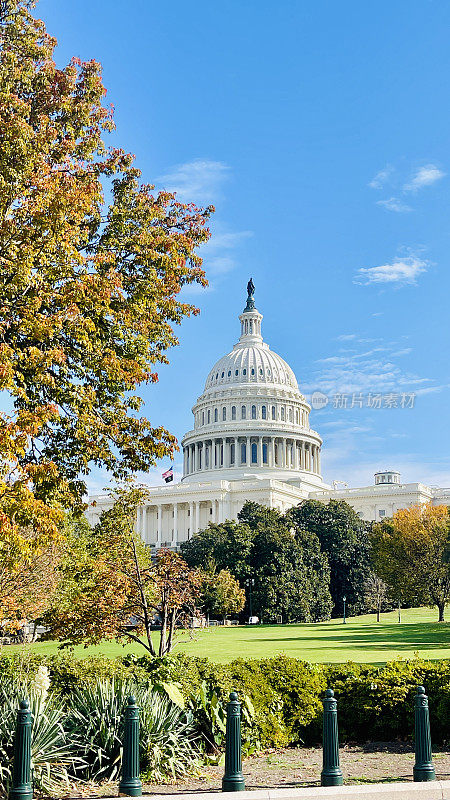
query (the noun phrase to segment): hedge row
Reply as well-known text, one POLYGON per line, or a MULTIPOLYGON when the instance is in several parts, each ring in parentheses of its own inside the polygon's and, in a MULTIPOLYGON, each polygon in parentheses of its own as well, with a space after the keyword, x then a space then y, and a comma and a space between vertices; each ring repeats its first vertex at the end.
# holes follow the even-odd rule
POLYGON ((428 661, 417 658, 410 660, 398 660, 379 666, 350 663, 343 665, 324 665, 312 664, 282 655, 267 659, 238 659, 223 665, 201 658, 180 654, 160 659, 143 656, 127 656, 115 659, 94 657, 78 660, 68 653, 47 657, 29 654, 1 655, 0 660, 0 674, 33 674, 42 663, 49 668, 53 689, 63 697, 76 687, 99 678, 127 677, 146 684, 178 683, 186 702, 196 706, 200 686, 205 686, 216 695, 220 703, 225 703, 229 693, 234 688, 251 699, 254 709, 251 739, 263 748, 318 742, 321 735, 321 698, 326 687, 333 687, 338 701, 340 741, 365 742, 369 733, 372 740, 408 739, 412 737, 414 697, 418 683, 424 684, 430 699, 430 713, 433 742, 439 745, 450 741, 450 660, 428 661))

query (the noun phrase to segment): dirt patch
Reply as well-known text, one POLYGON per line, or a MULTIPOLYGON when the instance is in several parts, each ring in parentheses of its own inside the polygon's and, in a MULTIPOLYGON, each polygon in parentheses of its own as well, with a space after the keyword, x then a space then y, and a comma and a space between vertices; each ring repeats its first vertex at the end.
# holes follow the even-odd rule
MULTIPOLYGON (((245 760, 243 767, 246 789, 252 790, 269 788, 298 787, 319 785, 322 765, 322 748, 293 748, 269 751, 245 760)), ((347 745, 340 748, 340 760, 345 783, 385 782, 403 780, 411 781, 414 762, 414 754, 410 744, 399 742, 375 742, 360 746, 347 745)), ((144 793, 156 795, 216 791, 220 791, 223 772, 223 766, 215 766, 202 769, 202 775, 172 784, 144 784, 144 793)), ((441 779, 450 779, 450 752, 446 750, 434 750, 433 757, 437 777, 441 779)), ((87 796, 94 797, 116 796, 117 792, 117 783, 104 785, 91 791, 85 789, 81 792, 67 793, 67 797, 87 796)))

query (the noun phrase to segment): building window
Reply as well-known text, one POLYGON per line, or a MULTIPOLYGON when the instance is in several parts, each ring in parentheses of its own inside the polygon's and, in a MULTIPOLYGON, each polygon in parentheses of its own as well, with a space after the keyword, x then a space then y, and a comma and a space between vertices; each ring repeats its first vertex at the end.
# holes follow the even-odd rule
POLYGON ((202 448, 199 448, 199 468, 201 471, 202 467, 202 448))
POLYGON ((257 445, 256 443, 252 443, 251 448, 251 458, 252 464, 257 464, 257 445))
POLYGON ((222 417, 223 421, 226 421, 226 407, 223 407, 222 412, 222 417))
POLYGON ((274 406, 272 406, 272 419, 275 420, 276 418, 276 407, 274 406))
POLYGON ((264 420, 267 418, 266 407, 264 404, 261 409, 261 415, 264 420))
POLYGON ((246 368, 244 368, 243 371, 243 375, 246 376, 247 372, 246 368))
POLYGON ((254 376, 255 374, 255 370, 253 367, 251 370, 251 375, 254 376))
POLYGON ((285 421, 285 407, 281 407, 281 420, 284 421, 285 421))
POLYGON ((202 425, 204 425, 205 421, 205 414, 206 413, 202 412, 202 425))
POLYGON ((239 372, 237 368, 235 371, 235 376, 239 376, 238 375, 239 372))
POLYGON ((386 511, 381 509, 380 511, 379 509, 379 515, 381 518, 386 516, 386 511))
POLYGON ((252 405, 251 414, 252 419, 256 419, 257 418, 256 411, 256 405, 252 405))
POLYGON ((208 469, 209 467, 209 448, 210 447, 206 446, 205 451, 205 468, 208 469))
POLYGON ((295 416, 296 420, 296 424, 299 424, 299 413, 298 409, 296 409, 295 416))
POLYGON ((230 463, 233 464, 235 463, 235 445, 233 444, 231 444, 230 451, 230 463))
POLYGON ((228 377, 232 376, 231 375, 231 370, 229 370, 228 373, 228 377))
POLYGON ((241 419, 245 420, 246 418, 246 406, 242 406, 241 411, 241 419))
POLYGON ((224 450, 223 445, 220 445, 220 466, 223 466, 223 458, 224 450))
POLYGON ((247 444, 243 443, 241 445, 241 464, 245 464, 246 462, 246 445, 247 444))
POLYGON ((213 511, 212 507, 210 507, 209 512, 211 516, 213 512, 213 511))
POLYGON ((253 323, 251 319, 250 321, 250 332, 252 335, 253 331, 253 323))
POLYGON ((224 370, 221 374, 221 377, 224 378, 224 370))
POLYGON ((232 420, 236 420, 236 407, 234 406, 233 405, 231 410, 232 416, 232 420))
POLYGON ((208 410, 207 414, 208 420, 208 424, 210 424, 210 410, 208 410))
POLYGON ((218 410, 219 409, 215 408, 214 413, 214 421, 217 422, 218 422, 218 410))
POLYGON ((293 411, 291 407, 289 409, 289 421, 292 422, 293 420, 293 411))
POLYGON ((278 455, 278 444, 275 444, 274 447, 274 455, 275 463, 277 466, 279 462, 278 455))
POLYGON ((263 443, 263 449, 262 447, 263 455, 263 464, 267 464, 268 462, 268 447, 266 443, 263 443))

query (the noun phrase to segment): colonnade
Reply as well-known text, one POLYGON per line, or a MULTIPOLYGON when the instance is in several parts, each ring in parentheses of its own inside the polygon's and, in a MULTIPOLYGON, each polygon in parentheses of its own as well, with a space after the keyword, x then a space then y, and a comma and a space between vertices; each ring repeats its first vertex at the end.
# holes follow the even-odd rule
POLYGON ((290 437, 250 436, 232 436, 211 438, 188 445, 184 447, 184 475, 207 470, 212 470, 245 466, 253 466, 310 471, 316 474, 320 474, 320 447, 312 443, 290 437))
POLYGON ((218 499, 207 500, 195 500, 176 502, 155 502, 140 506, 137 510, 137 531, 145 543, 154 545, 158 547, 175 547, 182 541, 190 539, 196 533, 207 526, 208 522, 219 523, 225 521, 225 509, 223 501, 218 499))

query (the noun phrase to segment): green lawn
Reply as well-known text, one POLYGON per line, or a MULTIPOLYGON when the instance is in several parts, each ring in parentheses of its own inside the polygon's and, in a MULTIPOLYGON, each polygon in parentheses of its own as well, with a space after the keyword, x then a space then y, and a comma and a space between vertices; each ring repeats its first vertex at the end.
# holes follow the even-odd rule
MULTIPOLYGON (((348 619, 346 626, 339 620, 313 624, 271 625, 221 627, 195 631, 192 640, 186 632, 180 635, 180 643, 176 649, 193 655, 206 656, 217 662, 227 662, 238 657, 269 657, 281 653, 315 662, 332 662, 336 663, 348 661, 382 663, 397 657, 411 657, 416 653, 428 659, 450 658, 450 623, 436 623, 437 609, 418 608, 402 611, 402 623, 398 625, 397 612, 383 614, 378 624, 374 615, 365 615, 348 619)), ((131 652, 144 653, 143 649, 136 645, 124 647, 117 643, 106 643, 90 648, 75 647, 75 655, 80 658, 95 654, 113 657, 131 652)), ((30 646, 37 653, 50 654, 57 652, 57 642, 40 642, 30 646)), ((3 652, 10 652, 14 648, 6 648, 3 652)), ((450 607, 446 613, 450 618, 450 607)))

